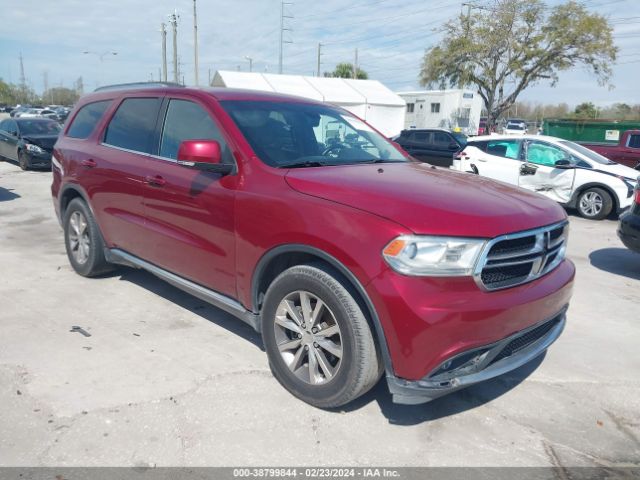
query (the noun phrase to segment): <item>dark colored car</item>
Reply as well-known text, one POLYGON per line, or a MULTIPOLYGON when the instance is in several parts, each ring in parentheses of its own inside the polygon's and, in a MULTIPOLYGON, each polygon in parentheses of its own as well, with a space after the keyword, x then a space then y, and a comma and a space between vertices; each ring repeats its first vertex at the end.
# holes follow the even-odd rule
POLYGON ((403 130, 395 140, 405 151, 418 160, 442 167, 450 167, 453 162, 453 156, 463 150, 466 145, 466 136, 461 133, 457 133, 442 129, 410 129, 408 130, 403 130))
POLYGON ((161 84, 135 88, 108 88, 82 97, 54 148, 52 193, 55 210, 63 228, 69 261, 78 274, 92 277, 121 264, 143 269, 232 314, 260 332, 274 376, 294 396, 319 407, 338 407, 362 395, 384 375, 396 403, 421 403, 517 368, 543 353, 563 330, 575 269, 565 255, 568 226, 564 209, 539 195, 471 175, 444 170, 411 159, 372 127, 340 107, 289 96, 244 90, 182 88, 161 84))
POLYGON ((0 157, 17 162, 24 171, 30 168, 50 168, 53 147, 61 130, 59 123, 53 120, 40 118, 8 118, 0 121, 0 157))
POLYGON ((634 202, 629 210, 620 216, 618 231, 618 236, 626 247, 636 252, 640 253, 640 182, 636 187, 634 193, 634 202))

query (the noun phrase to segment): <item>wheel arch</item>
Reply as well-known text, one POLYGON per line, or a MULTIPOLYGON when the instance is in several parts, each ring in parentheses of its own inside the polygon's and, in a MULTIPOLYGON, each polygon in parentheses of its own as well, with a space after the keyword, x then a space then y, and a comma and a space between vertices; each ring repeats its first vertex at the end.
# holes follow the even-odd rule
POLYGON ((315 247, 301 244, 290 244, 276 247, 270 250, 262 256, 255 268, 251 283, 251 308, 254 313, 259 313, 265 293, 272 281, 283 271, 292 266, 317 262, 325 264, 337 273, 345 283, 345 287, 350 291, 360 306, 371 326, 375 342, 379 348, 383 364, 387 374, 393 374, 393 368, 385 334, 375 308, 364 287, 354 274, 340 261, 331 255, 315 247))
POLYGON ((614 190, 610 187, 604 184, 597 182, 589 182, 577 188, 568 204, 569 207, 573 208, 577 208, 579 196, 586 190, 593 188, 599 188, 607 192, 611 196, 613 203, 613 207, 612 211, 616 213, 619 209, 620 202, 618 197, 614 190))

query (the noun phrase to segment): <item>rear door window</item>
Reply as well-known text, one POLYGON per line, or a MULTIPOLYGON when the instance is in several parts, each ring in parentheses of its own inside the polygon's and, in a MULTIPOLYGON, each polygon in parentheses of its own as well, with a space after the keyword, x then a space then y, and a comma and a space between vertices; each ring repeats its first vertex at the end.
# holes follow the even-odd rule
POLYGON ((423 144, 429 143, 429 139, 430 133, 428 132, 412 132, 411 136, 410 137, 410 141, 423 144))
POLYGON ((233 163, 231 153, 219 129, 207 111, 194 102, 186 100, 172 99, 169 103, 165 117, 161 139, 159 156, 176 160, 180 143, 186 140, 214 140, 220 143, 223 163, 233 163))
POLYGON ((439 148, 446 149, 451 143, 455 143, 453 139, 449 135, 444 132, 440 132, 436 131, 437 132, 433 132, 433 144, 439 148))
POLYGON ((520 141, 518 140, 495 140, 493 141, 487 141, 485 150, 488 154, 501 157, 513 159, 519 159, 520 141))
POLYGON ((83 106, 75 116, 67 132, 67 136, 74 138, 85 139, 89 137, 102 117, 104 113, 112 101, 110 100, 91 103, 83 106))
POLYGON ((161 98, 127 98, 121 104, 107 127, 104 139, 104 143, 111 146, 144 153, 150 153, 156 124, 161 102, 161 98))

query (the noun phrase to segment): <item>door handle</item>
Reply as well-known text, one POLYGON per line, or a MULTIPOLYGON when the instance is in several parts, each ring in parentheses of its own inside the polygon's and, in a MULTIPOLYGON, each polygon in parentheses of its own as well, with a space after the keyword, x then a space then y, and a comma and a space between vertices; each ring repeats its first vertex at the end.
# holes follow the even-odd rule
POLYGON ((487 162, 487 160, 485 159, 478 159, 478 161, 483 162, 487 162))
POLYGON ((524 176, 527 175, 535 175, 538 168, 537 166, 528 164, 523 164, 520 169, 520 175, 524 176))
POLYGON ((88 168, 93 168, 97 166, 97 162, 95 160, 91 159, 81 160, 81 165, 88 168))
POLYGON ((166 180, 161 176, 160 175, 156 175, 154 176, 146 176, 145 178, 145 182, 149 185, 158 187, 162 187, 166 184, 166 180))

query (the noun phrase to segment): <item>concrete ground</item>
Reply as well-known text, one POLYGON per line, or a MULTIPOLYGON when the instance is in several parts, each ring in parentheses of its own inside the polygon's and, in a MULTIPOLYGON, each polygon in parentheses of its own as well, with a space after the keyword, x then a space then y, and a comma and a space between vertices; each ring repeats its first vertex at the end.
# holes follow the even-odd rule
POLYGON ((616 224, 613 220, 594 222, 571 216, 569 255, 577 267, 576 287, 565 332, 544 358, 498 379, 419 406, 394 406, 383 381, 370 393, 342 411, 332 412, 315 409, 290 396, 272 377, 258 335, 240 322, 142 271, 123 269, 117 274, 98 279, 86 279, 73 273, 65 255, 61 230, 55 220, 49 192, 50 172, 21 172, 17 166, 0 161, 0 437, 0 466, 187 466, 288 465, 589 466, 638 465, 640 461, 640 316, 640 256, 625 250, 615 234, 616 224), (88 330, 90 338, 69 331, 74 324, 88 330))

